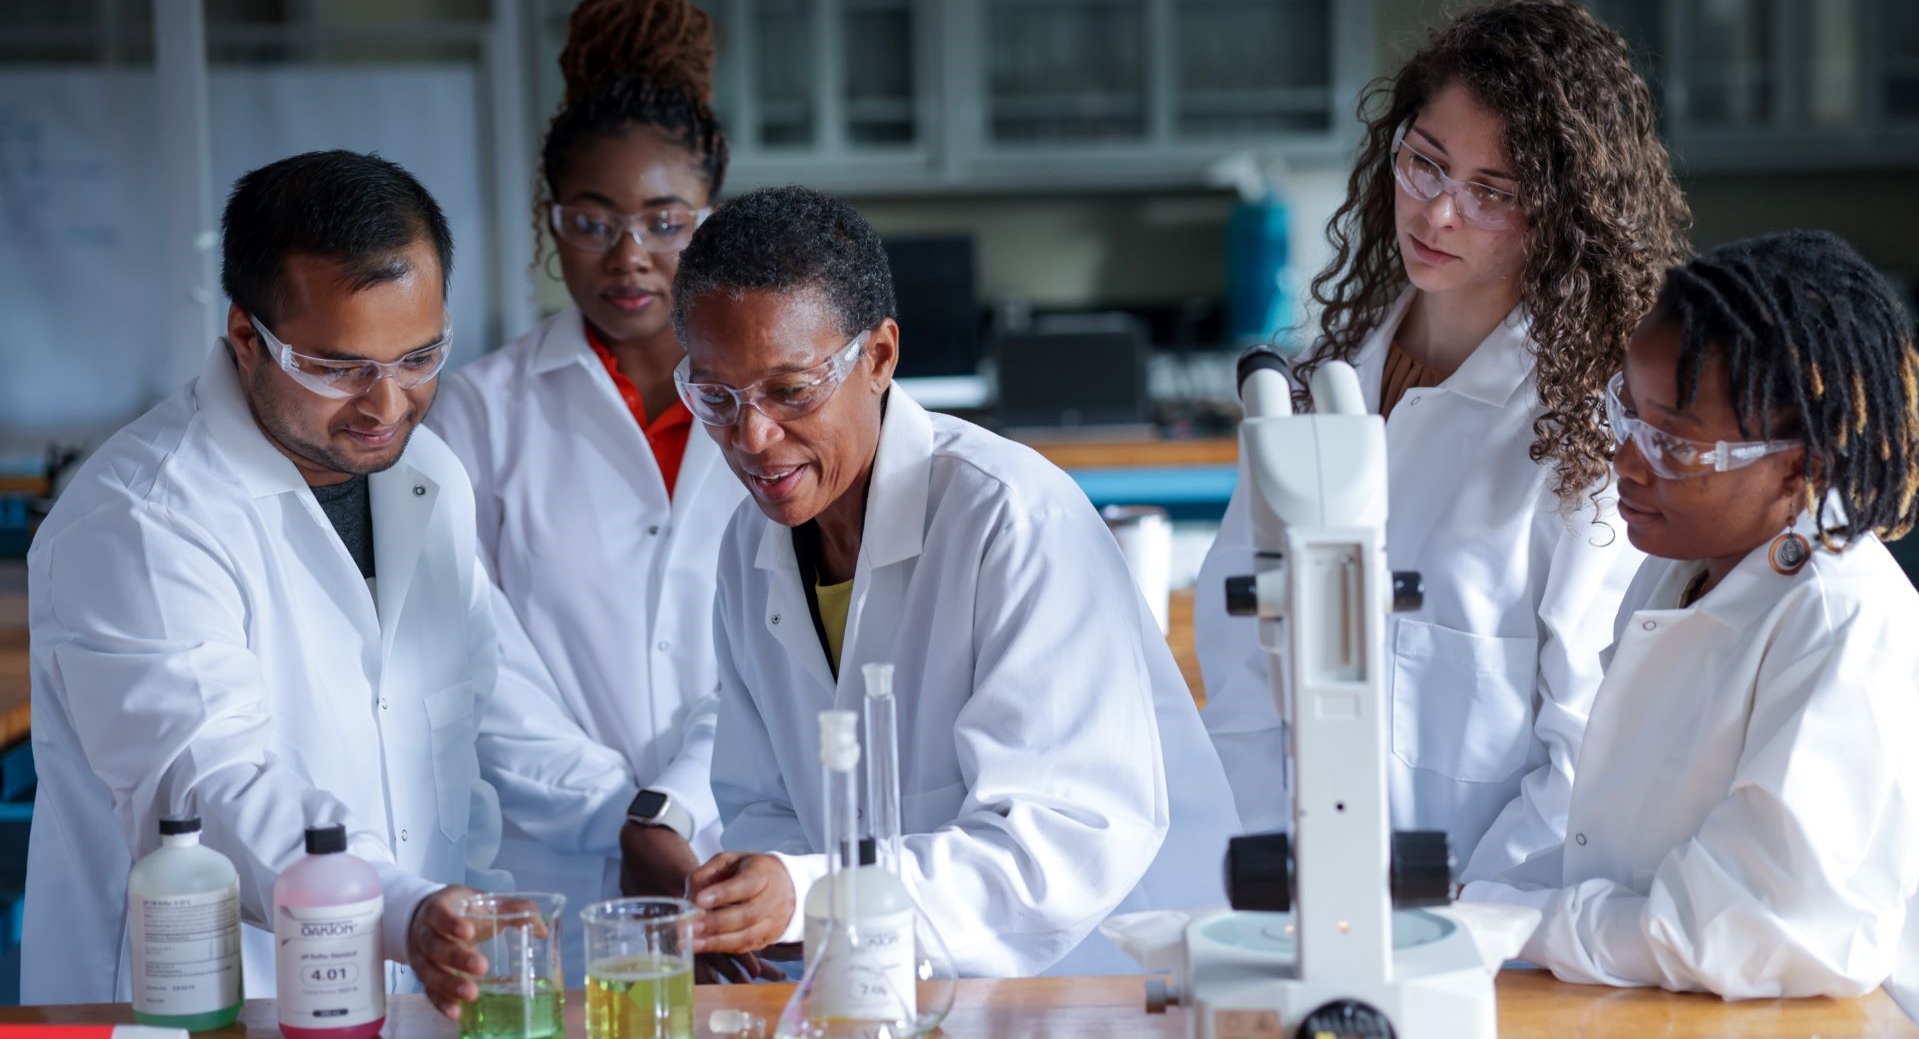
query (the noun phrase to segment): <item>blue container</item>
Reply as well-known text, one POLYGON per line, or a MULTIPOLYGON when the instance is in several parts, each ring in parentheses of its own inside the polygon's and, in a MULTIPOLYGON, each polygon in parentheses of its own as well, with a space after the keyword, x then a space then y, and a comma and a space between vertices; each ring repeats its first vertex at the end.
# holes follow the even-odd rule
POLYGON ((1297 321, 1290 276, 1288 210, 1283 200, 1271 197, 1258 202, 1239 202, 1232 211, 1228 228, 1228 257, 1227 332, 1236 346, 1272 342, 1288 351, 1297 348, 1290 335, 1297 321))
POLYGON ((27 554, 29 539, 28 498, 13 496, 0 496, 0 558, 24 558, 27 554))

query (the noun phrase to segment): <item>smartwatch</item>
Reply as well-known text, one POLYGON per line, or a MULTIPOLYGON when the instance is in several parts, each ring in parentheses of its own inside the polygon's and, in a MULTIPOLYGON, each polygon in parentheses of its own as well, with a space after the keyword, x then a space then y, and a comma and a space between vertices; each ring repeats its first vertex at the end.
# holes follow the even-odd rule
POLYGON ((663 791, 642 788, 631 802, 627 810, 627 821, 640 825, 665 827, 672 830, 684 839, 690 840, 692 836, 692 820, 689 813, 677 804, 671 795, 663 791))

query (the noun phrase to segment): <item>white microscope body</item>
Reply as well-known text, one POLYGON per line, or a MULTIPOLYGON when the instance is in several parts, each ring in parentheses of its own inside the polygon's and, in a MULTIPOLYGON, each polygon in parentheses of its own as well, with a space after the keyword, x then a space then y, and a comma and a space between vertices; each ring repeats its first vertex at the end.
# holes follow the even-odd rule
POLYGON ((1417 575, 1393 576, 1386 564, 1387 470, 1384 421, 1367 412, 1354 370, 1338 361, 1321 366, 1311 383, 1315 413, 1292 415, 1291 387, 1277 354, 1254 354, 1241 362, 1241 478, 1249 482, 1257 555, 1256 574, 1228 581, 1229 610, 1257 615, 1260 646, 1269 654, 1280 713, 1288 724, 1293 790, 1293 830, 1236 839, 1228 857, 1228 887, 1235 910, 1195 919, 1186 927, 1187 975, 1180 999, 1195 1016, 1199 1039, 1492 1039, 1497 1034, 1493 974, 1465 929, 1443 916, 1401 907, 1443 904, 1451 899, 1451 863, 1442 834, 1391 834, 1386 784, 1390 723, 1384 633, 1396 596, 1418 598, 1417 575))

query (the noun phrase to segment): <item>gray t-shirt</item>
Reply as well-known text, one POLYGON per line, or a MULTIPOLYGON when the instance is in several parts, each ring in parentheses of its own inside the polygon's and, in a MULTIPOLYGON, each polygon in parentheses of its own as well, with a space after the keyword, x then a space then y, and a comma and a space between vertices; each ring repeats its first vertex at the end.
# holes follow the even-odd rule
POLYGON ((375 576, 373 533, 368 476, 357 475, 343 483, 327 487, 313 486, 312 492, 364 577, 370 580, 375 576))

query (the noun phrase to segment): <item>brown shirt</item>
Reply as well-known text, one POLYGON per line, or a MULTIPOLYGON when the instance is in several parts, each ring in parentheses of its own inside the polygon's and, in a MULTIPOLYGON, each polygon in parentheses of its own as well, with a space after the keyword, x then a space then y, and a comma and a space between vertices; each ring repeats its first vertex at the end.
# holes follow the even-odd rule
POLYGON ((1388 417, 1407 389, 1433 387, 1443 382, 1453 372, 1422 365, 1398 347, 1394 340, 1388 346, 1381 386, 1379 411, 1383 419, 1388 417))

